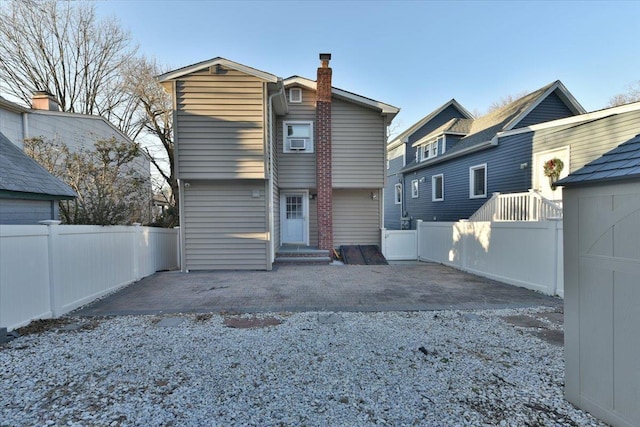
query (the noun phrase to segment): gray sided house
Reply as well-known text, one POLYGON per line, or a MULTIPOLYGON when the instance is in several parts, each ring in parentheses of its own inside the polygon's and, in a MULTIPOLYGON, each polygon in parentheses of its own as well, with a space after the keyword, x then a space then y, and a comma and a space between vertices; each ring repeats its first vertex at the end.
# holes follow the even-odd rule
MULTIPOLYGON (((403 191, 402 198, 402 211, 406 211, 411 220, 410 227, 415 228, 416 220, 433 221, 453 221, 468 218, 489 199, 494 192, 524 192, 532 187, 534 144, 526 140, 532 126, 541 123, 582 114, 584 110, 559 80, 548 85, 486 115, 478 118, 454 117, 424 135, 405 142, 406 164, 399 172, 402 176, 403 191)), ((386 223, 392 225, 391 219, 386 223)))
MULTIPOLYGON (((619 139, 620 145, 558 182, 564 189, 565 354, 565 395, 568 400, 608 423, 617 426, 640 426, 640 339, 638 326, 640 321, 640 121, 636 114, 635 119, 637 136, 619 139)), ((603 133, 584 133, 580 138, 598 147, 603 133)), ((640 103, 636 103, 636 111, 640 108, 640 103)))
POLYGON ((404 195, 403 176, 401 171, 415 156, 416 148, 412 144, 454 119, 470 119, 474 116, 454 99, 452 99, 417 122, 392 140, 387 146, 387 181, 385 187, 385 195, 384 199, 385 207, 384 216, 386 229, 401 229, 401 219, 404 195))
POLYGON ((67 185, 49 173, 39 164, 28 156, 0 132, 0 224, 35 224, 43 220, 58 220, 58 201, 76 198, 76 193, 67 185))
MULTIPOLYGON (((126 135, 106 119, 100 116, 59 111, 59 105, 53 96, 45 92, 36 92, 32 98, 31 108, 26 108, 0 97, 0 131, 19 149, 23 149, 23 140, 31 138, 41 138, 51 141, 61 142, 67 145, 72 152, 82 149, 92 149, 96 141, 114 138, 119 141, 131 141, 126 135)), ((131 166, 147 183, 150 201, 152 196, 150 165, 150 160, 146 153, 142 153, 132 162, 131 166)), ((28 216, 37 216, 41 213, 30 214, 26 210, 24 214, 28 216)))
POLYGON ((158 77, 161 84, 174 97, 175 165, 180 185, 180 209, 183 270, 244 269, 271 269, 279 248, 284 245, 306 246, 329 250, 344 244, 379 244, 383 213, 382 198, 385 176, 386 129, 399 110, 392 106, 331 86, 330 54, 322 54, 317 81, 296 76, 285 79, 223 58, 216 58, 170 72, 158 77))

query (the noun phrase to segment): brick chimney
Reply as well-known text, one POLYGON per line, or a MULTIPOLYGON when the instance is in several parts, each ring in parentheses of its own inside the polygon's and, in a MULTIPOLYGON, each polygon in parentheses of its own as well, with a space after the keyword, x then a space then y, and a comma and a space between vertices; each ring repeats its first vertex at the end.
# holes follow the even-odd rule
POLYGON ((32 98, 32 109, 40 110, 55 111, 60 111, 59 103, 53 95, 47 91, 34 91, 32 98))
POLYGON ((332 69, 328 66, 332 54, 325 53, 320 55, 321 65, 317 71, 316 110, 316 140, 315 144, 316 158, 317 215, 318 225, 318 244, 320 249, 333 250, 332 191, 332 147, 331 124, 331 103, 332 69))

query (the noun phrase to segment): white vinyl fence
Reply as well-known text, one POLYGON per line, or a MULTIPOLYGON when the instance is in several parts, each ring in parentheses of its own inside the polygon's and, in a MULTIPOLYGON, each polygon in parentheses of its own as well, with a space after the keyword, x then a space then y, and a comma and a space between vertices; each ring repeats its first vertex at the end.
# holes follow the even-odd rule
POLYGON ((387 260, 416 260, 418 256, 417 250, 418 246, 417 237, 417 230, 388 230, 383 228, 381 241, 382 245, 381 251, 387 260))
POLYGON ((483 222, 475 221, 443 222, 418 222, 418 260, 434 261, 506 283, 539 291, 546 294, 563 296, 564 291, 563 266, 563 224, 561 220, 535 222, 483 222))
POLYGON ((28 324, 31 320, 60 316, 117 289, 158 271, 178 268, 178 230, 135 226, 100 226, 58 225, 56 220, 46 225, 0 225, 0 327, 5 327, 9 330, 28 324))
POLYGON ((563 249, 563 220, 534 221, 495 222, 483 221, 435 222, 417 221, 417 230, 409 231, 398 231, 382 230, 383 253, 388 260, 405 259, 415 259, 440 263, 502 282, 539 291, 546 294, 564 296, 563 249), (407 252, 413 250, 408 242, 409 248, 402 248, 402 238, 410 242, 413 235, 417 241, 417 257, 410 258, 405 256, 407 252))

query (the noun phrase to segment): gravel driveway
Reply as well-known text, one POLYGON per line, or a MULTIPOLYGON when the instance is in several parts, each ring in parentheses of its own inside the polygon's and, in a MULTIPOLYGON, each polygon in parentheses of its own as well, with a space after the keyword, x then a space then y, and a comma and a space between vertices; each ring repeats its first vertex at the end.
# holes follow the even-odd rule
POLYGON ((285 313, 242 315, 183 314, 105 318, 67 318, 60 322, 49 322, 50 330, 26 335, 0 347, 0 425, 190 426, 231 426, 235 425, 280 426, 299 425, 318 426, 413 425, 598 426, 603 424, 563 400, 563 347, 552 337, 562 333, 558 307, 459 311, 348 313, 285 313))

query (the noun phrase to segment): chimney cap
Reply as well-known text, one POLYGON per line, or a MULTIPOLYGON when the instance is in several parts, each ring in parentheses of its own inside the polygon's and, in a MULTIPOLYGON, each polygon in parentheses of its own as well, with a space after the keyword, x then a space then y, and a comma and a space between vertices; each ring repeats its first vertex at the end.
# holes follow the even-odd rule
POLYGON ((319 59, 323 61, 327 61, 331 60, 331 53, 320 53, 319 55, 319 59))
POLYGON ((41 96, 53 97, 53 94, 47 90, 37 90, 33 91, 33 97, 43 97, 41 96))

